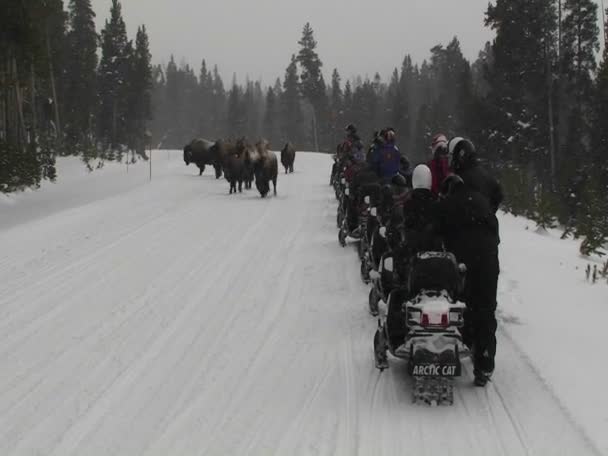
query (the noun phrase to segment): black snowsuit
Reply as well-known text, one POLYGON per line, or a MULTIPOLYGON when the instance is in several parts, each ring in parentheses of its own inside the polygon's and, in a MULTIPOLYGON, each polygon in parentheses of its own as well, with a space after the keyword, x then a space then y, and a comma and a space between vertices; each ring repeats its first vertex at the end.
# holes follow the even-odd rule
POLYGON ((474 346, 474 365, 476 371, 489 372, 494 371, 494 360, 496 352, 496 339, 495 334, 497 327, 495 313, 497 305, 496 298, 499 269, 498 250, 499 240, 498 222, 494 210, 485 196, 467 186, 460 185, 439 204, 440 216, 440 229, 447 250, 455 254, 458 260, 466 265, 467 271, 464 294, 464 299, 468 308, 463 335, 466 344, 474 346))
POLYGON ((410 193, 410 197, 405 201, 403 209, 405 238, 405 246, 408 252, 408 256, 412 256, 419 252, 437 250, 441 250, 441 242, 438 234, 439 226, 438 200, 430 190, 424 189, 415 189, 410 193))
MULTIPOLYGON (((409 198, 405 201, 402 214, 403 218, 404 242, 394 253, 394 262, 402 284, 406 284, 410 269, 411 259, 418 253, 426 251, 437 251, 442 249, 442 243, 439 234, 439 207, 437 199, 430 190, 422 189, 415 189, 410 193, 409 198)), ((393 290, 389 298, 387 320, 387 331, 390 345, 395 348, 404 342, 407 332, 403 304, 406 300, 412 297, 406 288, 393 290)))
POLYGON ((485 170, 479 166, 478 160, 475 154, 470 154, 465 157, 463 162, 456 166, 455 173, 459 175, 464 182, 465 186, 471 190, 478 192, 485 196, 488 200, 494 213, 496 213, 504 197, 501 185, 491 176, 485 170))

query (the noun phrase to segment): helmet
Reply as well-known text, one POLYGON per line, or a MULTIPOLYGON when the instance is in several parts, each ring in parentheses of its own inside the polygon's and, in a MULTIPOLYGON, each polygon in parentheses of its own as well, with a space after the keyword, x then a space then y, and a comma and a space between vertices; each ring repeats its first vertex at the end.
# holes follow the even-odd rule
POLYGON ((423 164, 416 166, 413 172, 412 183, 414 189, 424 189, 431 190, 432 184, 432 175, 430 170, 428 166, 423 164))
POLYGON ((452 195, 457 188, 464 186, 464 182, 461 177, 455 174, 452 174, 445 178, 441 186, 440 193, 444 196, 452 195))
POLYGON ((440 133, 435 135, 432 139, 431 146, 431 150, 433 154, 434 155, 438 150, 447 152, 448 138, 443 134, 440 133))
POLYGON ((349 124, 345 129, 346 132, 349 133, 355 133, 357 130, 354 124, 349 124))
POLYGON ((385 141, 389 142, 393 142, 395 139, 395 133, 394 129, 390 128, 384 129, 382 134, 385 141))
POLYGON ((461 137, 457 137, 450 140, 448 144, 448 155, 451 167, 455 170, 461 169, 463 165, 468 162, 476 160, 476 152, 475 147, 470 140, 461 137))
POLYGON ((391 183, 397 187, 406 187, 407 183, 406 179, 403 175, 399 174, 397 174, 391 179, 391 183))

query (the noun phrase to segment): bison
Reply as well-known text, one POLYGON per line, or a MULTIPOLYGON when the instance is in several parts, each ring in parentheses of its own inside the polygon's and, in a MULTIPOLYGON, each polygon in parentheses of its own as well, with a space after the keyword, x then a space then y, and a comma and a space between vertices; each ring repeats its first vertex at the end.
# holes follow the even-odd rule
POLYGON ((220 157, 224 171, 224 175, 230 186, 229 194, 237 193, 237 183, 238 185, 238 192, 242 192, 242 184, 244 179, 245 169, 245 162, 244 151, 240 148, 238 143, 225 142, 220 140, 214 145, 216 155, 220 157))
POLYGON ((222 166, 221 157, 217 153, 217 148, 214 148, 214 143, 207 140, 198 138, 193 140, 184 147, 184 161, 187 166, 191 163, 195 163, 198 167, 200 171, 198 176, 203 175, 206 165, 214 166, 216 179, 219 179, 222 175, 222 166))
POLYGON ((253 156, 250 153, 246 158, 246 162, 249 166, 253 166, 256 187, 262 198, 266 197, 270 190, 270 181, 273 181, 274 195, 277 195, 276 186, 277 188, 278 163, 276 155, 272 152, 268 150, 268 142, 264 140, 260 140, 256 145, 257 154, 253 156))
POLYGON ((244 176, 245 189, 251 189, 253 181, 255 176, 254 171, 254 163, 258 160, 259 156, 258 149, 254 147, 243 138, 237 143, 237 147, 242 151, 245 165, 244 176))
POLYGON ((295 159, 296 151, 293 145, 289 141, 281 151, 281 162, 285 170, 285 174, 294 172, 294 163, 295 159))

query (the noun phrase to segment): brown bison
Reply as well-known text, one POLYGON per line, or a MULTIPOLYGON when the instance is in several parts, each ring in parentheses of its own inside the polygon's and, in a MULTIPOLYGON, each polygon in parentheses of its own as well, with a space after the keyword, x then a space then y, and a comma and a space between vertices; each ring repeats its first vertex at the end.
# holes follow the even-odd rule
POLYGON ((296 152, 295 148, 289 141, 281 151, 281 163, 285 169, 285 173, 294 173, 294 164, 296 152))
POLYGON ((265 140, 260 140, 255 147, 257 154, 253 153, 249 153, 245 160, 248 166, 253 166, 256 187, 263 199, 270 192, 270 183, 272 180, 275 195, 277 194, 276 187, 277 187, 278 163, 276 155, 268 149, 269 143, 265 140))
POLYGON ((224 176, 230 185, 229 194, 238 192, 242 192, 242 186, 245 167, 244 162, 244 154, 239 148, 237 144, 230 142, 218 140, 214 146, 214 153, 220 158, 224 172, 224 176))
POLYGON ((250 143, 245 140, 245 138, 243 138, 237 143, 237 147, 242 151, 244 159, 245 165, 244 175, 243 179, 245 184, 245 189, 251 189, 253 181, 255 176, 254 171, 254 163, 258 160, 259 154, 257 148, 253 147, 250 143))
POLYGON ((217 148, 214 148, 214 143, 207 140, 198 138, 193 140, 184 147, 184 161, 187 166, 191 163, 195 163, 200 170, 199 175, 203 175, 206 165, 212 165, 215 169, 216 180, 222 176, 222 164, 221 157, 217 153, 217 148))

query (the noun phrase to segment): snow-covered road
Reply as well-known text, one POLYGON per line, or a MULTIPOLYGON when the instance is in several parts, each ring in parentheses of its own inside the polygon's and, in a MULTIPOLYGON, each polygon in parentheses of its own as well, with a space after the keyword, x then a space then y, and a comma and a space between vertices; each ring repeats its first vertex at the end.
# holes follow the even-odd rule
POLYGON ((193 455, 294 454, 341 455, 443 454, 448 455, 591 455, 600 453, 507 333, 500 330, 498 366, 494 381, 485 389, 473 388, 470 363, 458 383, 455 406, 432 408, 410 404, 410 383, 403 363, 391 358, 391 368, 381 374, 373 367, 372 338, 377 322, 366 312, 367 288, 360 282, 356 253, 338 246, 335 224, 336 203, 328 183, 330 156, 299 153, 295 175, 279 175, 278 197, 261 200, 255 190, 229 197, 227 183, 208 176, 198 177, 176 157, 156 169, 154 181, 100 197, 0 230, 0 454, 90 455, 107 454, 193 455))

